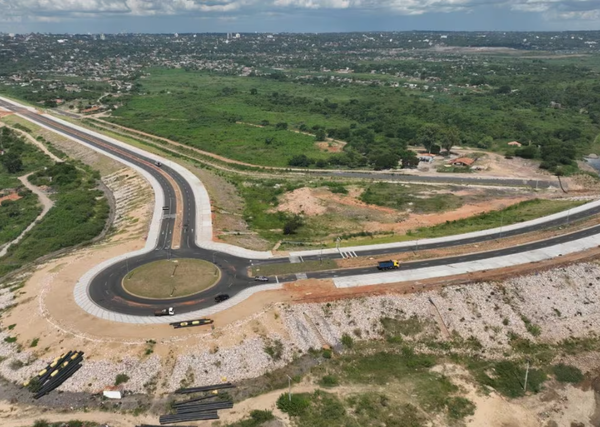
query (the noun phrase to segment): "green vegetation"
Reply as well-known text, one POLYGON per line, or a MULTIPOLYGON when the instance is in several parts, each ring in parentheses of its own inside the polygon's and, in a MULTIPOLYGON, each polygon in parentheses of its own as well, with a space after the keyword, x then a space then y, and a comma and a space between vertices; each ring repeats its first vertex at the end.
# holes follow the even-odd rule
MULTIPOLYGON (((457 144, 507 152, 506 141, 520 140, 526 145, 518 150, 508 150, 507 154, 540 159, 542 167, 561 174, 576 171, 575 159, 590 150, 595 137, 599 133, 597 112, 590 107, 595 101, 599 87, 586 77, 591 71, 572 65, 571 73, 565 74, 565 67, 553 62, 544 62, 544 77, 539 74, 540 65, 532 61, 502 58, 494 60, 491 69, 469 63, 468 69, 481 71, 481 80, 493 87, 481 86, 477 92, 462 90, 428 96, 382 85, 334 87, 315 77, 308 85, 279 74, 245 79, 193 71, 152 69, 150 77, 140 81, 144 95, 135 95, 113 114, 113 121, 239 160, 260 165, 291 165, 301 167, 371 167, 377 169, 395 167, 400 159, 411 167, 407 146, 419 144, 436 153, 457 144), (314 141, 322 141, 327 137, 348 142, 342 153, 325 154, 316 148, 314 141), (554 99, 561 99, 562 109, 549 108, 554 99), (509 85, 503 70, 513 69, 509 85), (292 131, 311 132, 316 138, 292 131), (578 98, 565 97, 565 93, 576 93, 578 98), (583 115, 580 110, 583 105, 589 107, 583 115)), ((387 63, 386 70, 405 68, 415 72, 422 63, 412 60, 387 63)), ((435 73, 448 73, 452 62, 440 62, 435 73)), ((373 64, 352 64, 354 69, 365 67, 382 68, 383 63, 373 64)), ((463 84, 475 78, 468 76, 454 77, 455 83, 463 84)))
MULTIPOLYGON (((507 360, 489 363, 487 362, 472 363, 470 367, 476 378, 481 384, 489 386, 493 388, 505 396, 513 398, 524 396, 525 376, 526 368, 525 364, 507 360)), ((540 369, 530 368, 529 371, 527 385, 527 390, 536 393, 540 391, 543 383, 547 378, 546 373, 540 369)))
POLYGON ((264 348, 265 353, 266 353, 275 361, 276 361, 280 360, 283 354, 283 343, 279 340, 273 340, 268 343, 264 348))
POLYGON ((128 382, 130 378, 129 377, 129 376, 123 373, 119 374, 118 373, 115 379, 115 386, 128 382))
POLYGON ((438 212, 456 209, 463 205, 459 196, 452 194, 432 194, 429 196, 416 196, 414 192, 427 192, 427 187, 421 186, 410 186, 386 183, 374 183, 366 188, 360 198, 365 203, 388 207, 401 210, 409 209, 414 212, 419 213, 425 213, 438 212))
POLYGON ((11 337, 9 336, 4 338, 4 341, 8 343, 13 343, 17 341, 17 338, 15 337, 11 337))
POLYGON ((339 380, 336 376, 332 375, 324 375, 319 382, 319 386, 320 385, 327 388, 339 386, 339 380))
POLYGON ((72 420, 65 422, 49 422, 45 420, 41 419, 34 422, 33 427, 96 427, 100 425, 96 422, 86 421, 72 420))
POLYGON ((267 423, 275 418, 271 411, 265 410, 252 410, 250 413, 250 417, 232 424, 227 424, 226 427, 260 427, 267 423))
POLYGON ((99 174, 80 163, 64 162, 46 168, 31 175, 30 180, 34 185, 45 185, 51 188, 54 193, 52 197, 55 201, 55 205, 48 213, 23 239, 19 244, 11 247, 8 252, 7 256, 0 261, 0 276, 40 257, 57 250, 73 246, 90 240, 99 235, 106 223, 109 212, 109 206, 102 192, 95 188, 99 174))
POLYGON ((30 345, 30 347, 37 347, 37 346, 39 342, 39 338, 34 338, 36 339, 33 339, 30 345))
POLYGON ((0 130, 0 152, 5 153, 0 156, 0 201, 0 245, 12 241, 22 233, 28 225, 32 223, 41 212, 42 208, 38 201, 37 196, 27 189, 17 178, 31 172, 51 165, 50 159, 33 145, 27 143, 13 131, 5 127, 0 130), (13 195, 18 200, 12 200, 6 197, 13 195))
POLYGON ((481 214, 468 218, 452 221, 429 227, 420 228, 410 234, 412 238, 429 238, 440 237, 477 231, 523 222, 549 215, 579 206, 584 203, 579 201, 554 200, 534 199, 535 200, 524 201, 498 211, 493 211, 481 214))
POLYGON ((561 363, 553 366, 552 371, 557 381, 567 383, 572 383, 576 384, 581 382, 584 378, 583 374, 579 368, 573 366, 567 365, 561 363))

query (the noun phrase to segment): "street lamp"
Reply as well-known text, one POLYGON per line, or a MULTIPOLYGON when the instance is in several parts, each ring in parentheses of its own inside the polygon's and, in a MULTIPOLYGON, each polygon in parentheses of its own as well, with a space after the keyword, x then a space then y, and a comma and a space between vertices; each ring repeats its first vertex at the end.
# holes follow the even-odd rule
POLYGON ((288 375, 286 375, 288 379, 288 396, 290 403, 291 401, 291 384, 292 378, 288 375))

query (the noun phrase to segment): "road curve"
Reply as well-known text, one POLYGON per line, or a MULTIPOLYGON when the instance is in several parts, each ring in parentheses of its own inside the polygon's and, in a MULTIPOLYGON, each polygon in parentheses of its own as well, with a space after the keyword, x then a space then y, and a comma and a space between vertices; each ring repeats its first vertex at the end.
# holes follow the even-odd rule
MULTIPOLYGON (((250 251, 236 253, 225 245, 200 241, 198 237, 202 221, 199 217, 199 202, 197 189, 193 188, 188 177, 184 178, 181 165, 171 165, 163 158, 161 167, 155 166, 156 156, 133 147, 126 148, 124 143, 115 144, 111 139, 48 116, 43 115, 20 105, 0 99, 0 106, 15 113, 24 118, 104 153, 138 170, 150 181, 155 191, 157 204, 165 206, 166 215, 156 214, 153 220, 158 226, 151 235, 145 250, 123 256, 116 260, 111 260, 90 271, 80 282, 85 285, 84 294, 75 297, 92 300, 93 307, 86 309, 93 314, 110 312, 142 318, 152 316, 154 309, 176 306, 178 312, 183 314, 214 306, 214 297, 221 292, 232 295, 247 294, 249 289, 262 284, 247 276, 248 267, 259 263, 290 262, 289 258, 273 258, 266 260, 256 260, 269 256, 257 253, 255 258, 250 251), (123 290, 121 283, 128 271, 150 262, 171 258, 195 258, 215 263, 221 269, 222 275, 218 283, 211 289, 195 295, 166 301, 150 300, 130 295, 123 290), (176 230, 173 212, 179 212, 181 216, 181 227, 176 230), (172 247, 174 232, 179 235, 181 243, 177 249, 172 247), (251 258, 238 255, 249 253, 251 258), (178 202, 176 195, 177 191, 181 196, 178 202)), ((600 213, 600 203, 595 202, 567 216, 555 215, 547 221, 532 221, 533 224, 495 233, 473 236, 471 232, 467 237, 456 236, 445 241, 422 241, 417 248, 413 246, 372 249, 366 246, 356 250, 365 256, 453 246, 487 241, 556 226, 600 213)), ((543 241, 484 253, 467 254, 443 259, 418 261, 403 264, 402 269, 409 269, 496 257, 509 253, 523 252, 600 233, 600 225, 589 229, 543 241)), ((372 269, 347 269, 307 274, 312 278, 328 278, 350 276, 372 272, 372 269)), ((296 281, 296 275, 279 278, 281 282, 296 281)), ((321 255, 312 254, 304 256, 304 260, 320 259, 321 255)), ((340 257, 340 253, 327 253, 322 258, 340 257)))

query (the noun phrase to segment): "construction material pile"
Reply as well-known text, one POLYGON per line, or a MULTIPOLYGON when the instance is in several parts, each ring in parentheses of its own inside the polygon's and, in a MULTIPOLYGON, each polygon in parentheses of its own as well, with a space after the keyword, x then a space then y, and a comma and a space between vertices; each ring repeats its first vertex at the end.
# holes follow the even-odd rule
POLYGON ((219 419, 217 411, 223 409, 229 409, 233 407, 233 402, 230 400, 224 400, 222 395, 214 394, 221 390, 235 387, 231 382, 208 386, 180 389, 175 392, 181 394, 203 393, 205 394, 183 401, 173 402, 172 407, 175 413, 160 416, 159 420, 161 425, 166 424, 203 420, 214 420, 219 419))
POLYGON ((211 324, 214 322, 212 319, 204 318, 200 318, 202 319, 191 320, 187 321, 170 323, 171 326, 175 329, 191 327, 200 326, 211 324))
POLYGON ((83 359, 83 352, 79 351, 70 351, 58 357, 52 362, 35 377, 25 383, 24 386, 29 388, 34 393, 34 399, 38 399, 47 394, 61 385, 77 371, 81 368, 83 359))

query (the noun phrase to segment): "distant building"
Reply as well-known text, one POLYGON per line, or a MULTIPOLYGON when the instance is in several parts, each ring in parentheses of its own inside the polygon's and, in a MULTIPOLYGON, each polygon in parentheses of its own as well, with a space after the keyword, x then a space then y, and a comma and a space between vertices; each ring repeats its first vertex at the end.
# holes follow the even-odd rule
POLYGON ((465 157, 461 157, 454 160, 449 163, 453 166, 462 167, 469 167, 476 161, 473 159, 465 157))
POLYGON ((522 144, 516 141, 511 141, 510 143, 509 141, 507 145, 515 147, 521 147, 522 145, 522 144))
POLYGON ((424 154, 419 154, 418 156, 418 160, 421 162, 426 162, 430 163, 434 161, 435 155, 433 154, 426 153, 424 154))

